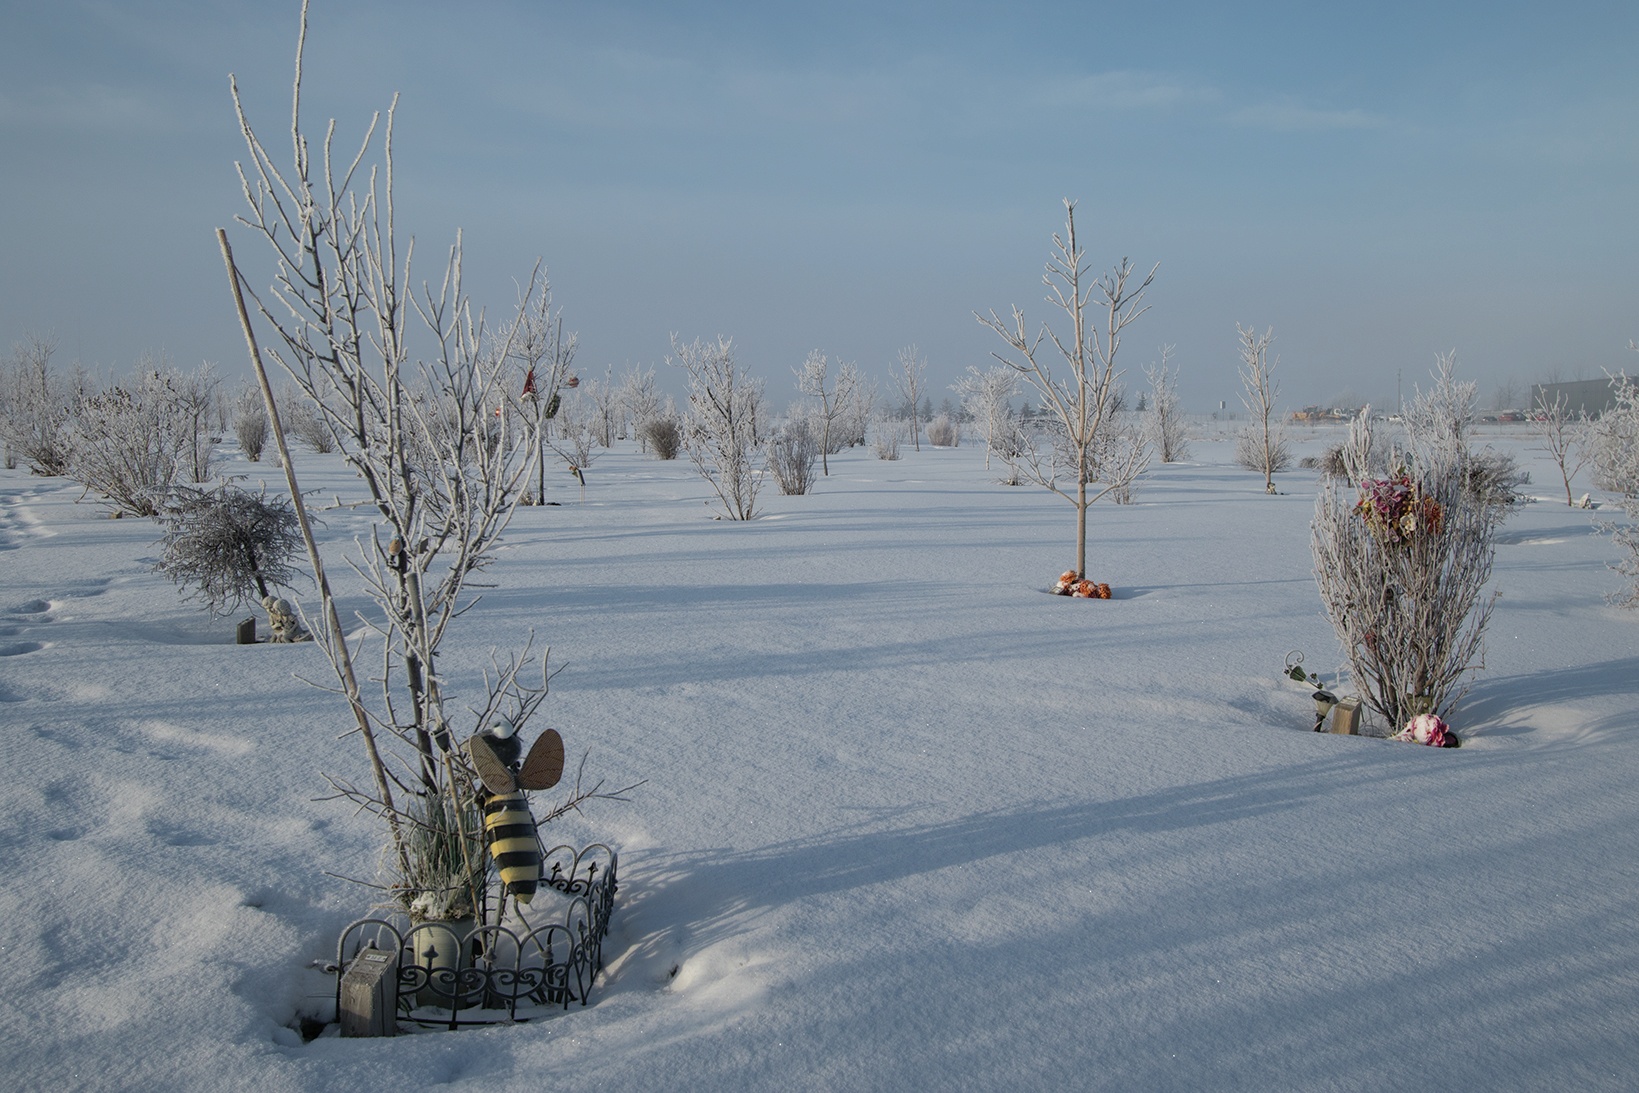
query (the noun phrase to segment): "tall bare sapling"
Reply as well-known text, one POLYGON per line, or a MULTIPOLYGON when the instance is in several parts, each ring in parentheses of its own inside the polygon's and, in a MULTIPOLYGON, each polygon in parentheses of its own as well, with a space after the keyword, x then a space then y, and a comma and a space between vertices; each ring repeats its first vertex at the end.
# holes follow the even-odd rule
MULTIPOLYGON (((472 801, 478 779, 460 742, 498 716, 523 727, 546 696, 546 659, 530 646, 491 661, 479 692, 457 709, 449 689, 455 676, 439 654, 451 626, 473 603, 470 583, 489 563, 525 486, 537 448, 533 421, 518 430, 507 420, 509 385, 516 377, 511 341, 486 339, 481 314, 465 295, 459 234, 432 283, 411 281, 413 243, 401 245, 394 218, 393 108, 373 118, 351 156, 336 157, 334 122, 316 145, 301 126, 302 61, 307 25, 304 3, 291 108, 291 160, 281 163, 252 127, 235 82, 232 91, 250 161, 239 170, 247 211, 239 220, 270 257, 272 285, 259 295, 240 276, 225 232, 217 233, 293 497, 300 497, 264 367, 264 357, 282 366, 368 494, 377 522, 348 560, 376 607, 366 618, 379 692, 365 695, 315 540, 298 502, 298 514, 324 609, 313 630, 335 673, 370 764, 368 785, 341 773, 325 775, 337 795, 385 819, 391 894, 414 917, 485 915, 484 866, 472 801), (274 337, 263 355, 248 314, 252 310, 274 337), (433 847, 455 848, 452 868, 438 867, 433 847)), ((523 294, 520 314, 539 313, 544 281, 537 273, 523 294)), ((577 786, 566 808, 600 793, 577 786)))
POLYGON ((1092 504, 1108 495, 1121 498, 1148 466, 1149 450, 1143 439, 1120 418, 1122 374, 1116 367, 1123 330, 1149 309, 1142 298, 1154 279, 1158 264, 1141 277, 1126 257, 1106 275, 1093 279, 1076 236, 1073 201, 1065 200, 1066 222, 1064 235, 1053 234, 1054 251, 1043 277, 1048 303, 1062 311, 1072 327, 1064 339, 1046 324, 1031 332, 1022 311, 1016 305, 1006 323, 994 311, 976 318, 1004 341, 1009 353, 993 355, 1034 388, 1046 413, 1050 432, 1048 453, 1027 439, 1019 463, 1027 477, 1073 504, 1076 515, 1075 574, 1086 576, 1087 511, 1092 504))

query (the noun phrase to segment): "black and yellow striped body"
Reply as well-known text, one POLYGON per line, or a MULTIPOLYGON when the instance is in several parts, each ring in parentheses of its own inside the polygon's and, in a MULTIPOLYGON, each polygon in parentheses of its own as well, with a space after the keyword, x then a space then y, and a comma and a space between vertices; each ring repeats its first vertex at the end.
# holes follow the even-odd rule
POLYGON ((524 794, 519 792, 491 797, 484 805, 484 824, 488 849, 496 865, 504 888, 522 903, 529 903, 537 888, 541 871, 542 861, 535 821, 524 794))

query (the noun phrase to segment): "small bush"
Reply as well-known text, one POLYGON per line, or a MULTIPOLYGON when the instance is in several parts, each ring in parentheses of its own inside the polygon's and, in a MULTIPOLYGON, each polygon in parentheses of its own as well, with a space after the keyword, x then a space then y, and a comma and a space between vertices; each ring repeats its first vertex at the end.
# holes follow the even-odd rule
POLYGON ((799 417, 788 423, 768 443, 768 464, 782 493, 786 495, 804 495, 810 492, 813 484, 813 469, 819 454, 820 445, 806 419, 799 417))
POLYGON ((1610 567, 1628 579, 1628 588, 1612 598, 1620 605, 1639 608, 1639 390, 1631 380, 1623 380, 1616 386, 1616 405, 1602 415, 1594 427, 1592 459, 1597 483, 1618 494, 1621 507, 1630 522, 1625 525, 1608 522, 1601 529, 1611 536, 1626 555, 1610 567))
POLYGON ((282 414, 287 433, 308 446, 316 453, 325 454, 336 450, 335 438, 316 408, 305 400, 292 403, 288 412, 282 414))
POLYGON ((1530 483, 1530 474, 1519 467, 1514 456, 1488 448, 1481 451, 1472 453, 1464 469, 1464 483, 1468 491, 1494 519, 1500 520, 1514 506, 1526 500, 1520 489, 1530 483))
POLYGON ((32 336, 13 346, 9 359, 0 366, 0 440, 5 444, 7 467, 14 467, 18 456, 28 463, 32 473, 41 475, 67 475, 69 468, 68 429, 74 415, 76 396, 57 374, 51 359, 56 347, 55 338, 32 336))
POLYGON ((900 459, 900 445, 902 441, 902 432, 899 423, 883 419, 876 422, 872 429, 872 441, 875 454, 879 460, 891 461, 900 459))
POLYGON ((659 417, 645 422, 641 428, 641 435, 658 459, 665 460, 675 460, 681 449, 683 434, 680 424, 676 419, 668 417, 659 417))
POLYGON ((927 424, 925 431, 931 445, 936 447, 953 448, 959 446, 961 435, 960 426, 942 413, 927 424))
POLYGON ((247 399, 242 402, 234 423, 235 435, 241 449, 250 462, 259 461, 268 439, 270 430, 267 414, 259 399, 254 404, 247 399))
POLYGON ((165 527, 162 558, 154 567, 191 595, 204 599, 212 615, 223 614, 244 602, 259 603, 275 587, 289 587, 295 573, 290 564, 303 545, 295 512, 287 498, 269 499, 229 484, 212 489, 179 486, 168 495, 159 516, 165 527))

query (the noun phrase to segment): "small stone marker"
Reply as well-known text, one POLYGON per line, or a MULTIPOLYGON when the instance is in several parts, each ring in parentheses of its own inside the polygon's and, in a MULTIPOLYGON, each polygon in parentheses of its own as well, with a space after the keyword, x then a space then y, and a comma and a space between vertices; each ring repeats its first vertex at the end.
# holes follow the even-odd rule
POLYGON ((256 626, 254 617, 249 617, 238 622, 236 630, 236 644, 256 644, 256 626))
POLYGON ((342 979, 338 1018, 342 1037, 392 1036, 396 1034, 398 955, 396 950, 366 948, 358 952, 342 979))
POLYGON ((1357 735, 1361 705, 1359 698, 1345 698, 1338 703, 1331 714, 1331 725, 1328 731, 1334 734, 1357 735))

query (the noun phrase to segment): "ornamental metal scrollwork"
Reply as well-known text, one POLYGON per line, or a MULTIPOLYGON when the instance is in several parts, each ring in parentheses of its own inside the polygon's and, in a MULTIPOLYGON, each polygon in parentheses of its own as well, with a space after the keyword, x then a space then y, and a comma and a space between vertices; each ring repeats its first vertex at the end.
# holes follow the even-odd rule
MULTIPOLYGON (((539 926, 524 920, 519 927, 492 923, 459 931, 451 923, 410 923, 400 914, 354 921, 339 937, 335 967, 338 1013, 343 974, 361 950, 371 948, 398 953, 396 1018, 401 1022, 453 1029, 465 1026, 527 1021, 576 1002, 587 1005, 594 980, 603 967, 602 944, 613 912, 616 890, 617 854, 605 844, 594 844, 579 850, 562 845, 544 853, 543 885, 568 897, 558 918, 539 926)), ((539 900, 530 909, 532 915, 543 909, 539 900)))

